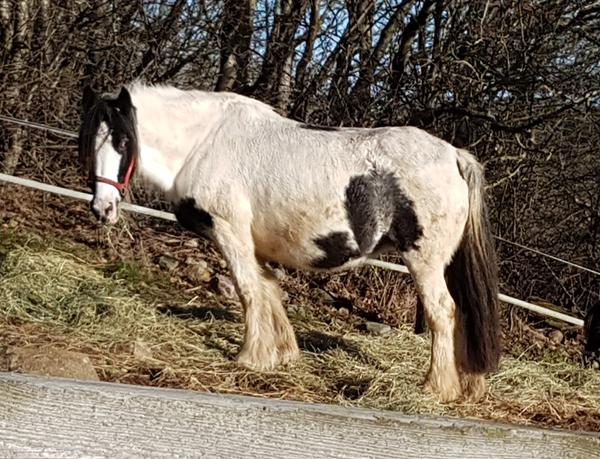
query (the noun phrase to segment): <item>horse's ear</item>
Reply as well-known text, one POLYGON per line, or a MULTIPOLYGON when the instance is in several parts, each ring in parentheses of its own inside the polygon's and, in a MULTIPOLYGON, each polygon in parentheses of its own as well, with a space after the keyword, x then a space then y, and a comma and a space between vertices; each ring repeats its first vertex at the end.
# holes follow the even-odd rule
POLYGON ((132 103, 131 96, 128 90, 124 87, 122 87, 120 92, 115 101, 115 105, 124 113, 129 113, 132 109, 133 104, 132 103))
POLYGON ((98 100, 98 96, 90 86, 86 85, 83 90, 82 101, 82 106, 84 113, 88 111, 98 100))

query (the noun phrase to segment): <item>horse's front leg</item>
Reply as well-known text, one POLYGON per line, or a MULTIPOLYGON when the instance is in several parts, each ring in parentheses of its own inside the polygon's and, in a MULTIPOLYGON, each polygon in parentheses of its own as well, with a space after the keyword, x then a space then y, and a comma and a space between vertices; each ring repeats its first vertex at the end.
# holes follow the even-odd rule
POLYGON ((214 218, 213 237, 229 266, 237 292, 244 309, 245 319, 245 335, 242 349, 237 358, 238 362, 250 368, 257 370, 267 370, 272 369, 276 366, 280 359, 271 301, 266 293, 260 265, 255 256, 254 246, 249 223, 231 222, 218 218, 214 218))
POLYGON ((280 362, 284 364, 292 362, 298 358, 300 354, 295 334, 282 303, 282 292, 277 283, 276 278, 272 270, 263 263, 262 265, 263 271, 262 282, 263 280, 263 287, 264 301, 269 303, 272 314, 275 333, 275 337, 276 345, 280 362))

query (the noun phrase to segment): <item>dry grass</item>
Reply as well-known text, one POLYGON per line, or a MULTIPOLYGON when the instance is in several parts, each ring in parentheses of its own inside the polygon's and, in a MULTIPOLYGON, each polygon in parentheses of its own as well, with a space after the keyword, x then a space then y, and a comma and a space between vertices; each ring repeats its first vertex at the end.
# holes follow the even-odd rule
POLYGON ((12 242, 5 237, 0 242, 0 252, 4 252, 0 268, 0 337, 6 346, 30 343, 53 345, 89 353, 102 380, 228 393, 238 393, 280 398, 389 409, 410 413, 457 415, 596 431, 600 429, 600 372, 581 368, 550 351, 539 362, 507 356, 502 360, 501 370, 490 378, 491 392, 478 404, 441 404, 421 390, 420 383, 428 366, 429 340, 427 335, 414 335, 409 325, 401 325, 386 336, 372 336, 361 332, 353 321, 332 316, 326 321, 307 304, 300 304, 289 313, 303 350, 301 360, 290 367, 263 373, 248 371, 237 366, 233 360, 241 344, 243 330, 239 306, 236 301, 225 300, 207 289, 198 289, 190 294, 161 276, 148 274, 135 265, 122 263, 109 265, 98 258, 95 252, 82 245, 43 242, 39 239, 12 242), (133 351, 136 341, 152 349, 152 358, 137 357, 133 351))

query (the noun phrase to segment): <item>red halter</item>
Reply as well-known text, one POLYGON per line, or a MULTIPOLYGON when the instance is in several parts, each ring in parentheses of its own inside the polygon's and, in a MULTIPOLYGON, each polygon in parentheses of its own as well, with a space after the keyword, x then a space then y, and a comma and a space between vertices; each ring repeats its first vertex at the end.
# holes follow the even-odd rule
POLYGON ((95 178, 90 180, 107 184, 111 185, 117 189, 120 193, 122 197, 125 193, 136 166, 136 159, 134 155, 129 165, 122 183, 113 180, 99 176, 95 176, 95 178))

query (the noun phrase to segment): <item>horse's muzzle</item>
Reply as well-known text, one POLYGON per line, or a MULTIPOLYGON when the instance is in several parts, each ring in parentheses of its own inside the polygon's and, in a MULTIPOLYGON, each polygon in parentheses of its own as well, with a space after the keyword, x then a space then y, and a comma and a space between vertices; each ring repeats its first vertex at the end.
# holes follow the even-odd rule
POLYGON ((118 216, 118 210, 116 202, 107 201, 101 201, 93 200, 91 204, 91 208, 92 212, 97 219, 103 224, 113 224, 117 222, 118 216))

